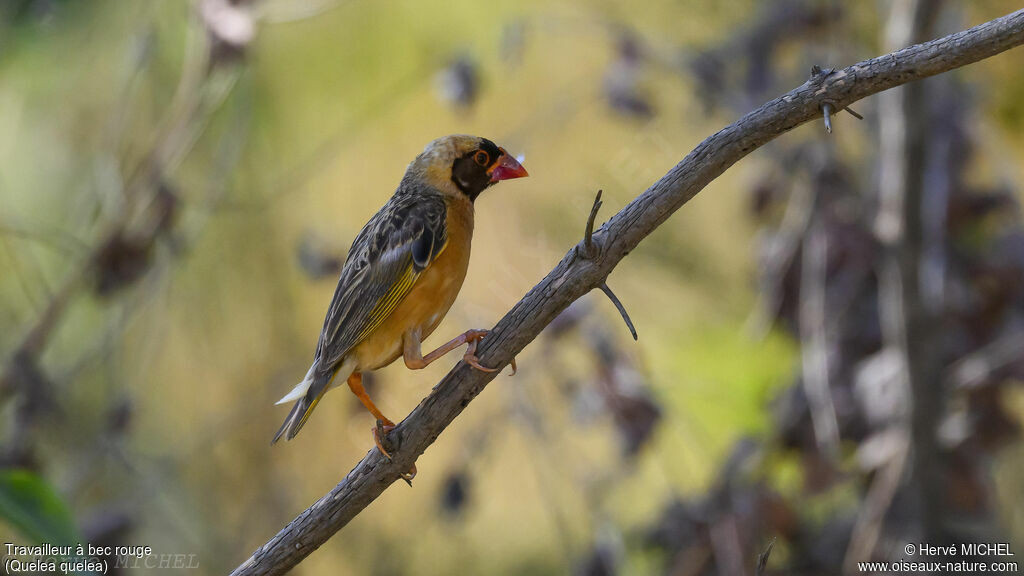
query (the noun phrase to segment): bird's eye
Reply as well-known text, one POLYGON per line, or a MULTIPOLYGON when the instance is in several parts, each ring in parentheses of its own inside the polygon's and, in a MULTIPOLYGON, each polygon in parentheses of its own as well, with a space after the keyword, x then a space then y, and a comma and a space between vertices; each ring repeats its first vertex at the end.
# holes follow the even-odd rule
POLYGON ((481 166, 488 166, 490 158, 486 151, 480 150, 475 154, 474 159, 475 163, 481 166))

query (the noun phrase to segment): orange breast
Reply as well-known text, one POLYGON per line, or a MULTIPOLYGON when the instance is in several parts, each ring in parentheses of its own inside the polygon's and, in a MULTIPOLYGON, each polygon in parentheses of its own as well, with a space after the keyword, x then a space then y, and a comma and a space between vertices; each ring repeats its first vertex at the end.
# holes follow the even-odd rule
POLYGON ((473 227, 473 209, 470 202, 449 202, 447 214, 447 243, 443 252, 423 271, 410 291, 389 317, 369 336, 352 350, 358 361, 357 370, 375 370, 391 363, 402 355, 403 335, 412 329, 420 329, 422 339, 426 339, 443 319, 454 302, 463 284, 468 267, 473 227))

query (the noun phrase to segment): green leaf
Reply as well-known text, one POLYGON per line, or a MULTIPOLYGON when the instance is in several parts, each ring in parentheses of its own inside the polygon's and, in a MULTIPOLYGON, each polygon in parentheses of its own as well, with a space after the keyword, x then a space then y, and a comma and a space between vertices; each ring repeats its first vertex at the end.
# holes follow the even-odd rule
POLYGON ((44 479, 28 470, 13 469, 0 472, 0 520, 4 521, 34 543, 48 543, 56 545, 66 545, 73 544, 79 540, 71 513, 62 499, 44 479))

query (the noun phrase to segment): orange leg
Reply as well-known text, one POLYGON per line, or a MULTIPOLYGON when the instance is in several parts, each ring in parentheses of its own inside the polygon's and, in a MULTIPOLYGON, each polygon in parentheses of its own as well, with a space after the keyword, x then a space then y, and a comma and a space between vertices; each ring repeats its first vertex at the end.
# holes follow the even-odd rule
MULTIPOLYGON (((496 372, 497 369, 485 367, 479 363, 479 359, 475 354, 478 342, 488 334, 487 330, 470 329, 424 356, 421 351, 421 343, 419 330, 405 334, 403 355, 406 366, 411 369, 422 369, 434 361, 460 346, 468 344, 467 350, 463 357, 464 362, 483 372, 496 372)), ((511 363, 513 376, 517 369, 514 358, 511 363)))
MULTIPOLYGON (((348 384, 351 390, 361 402, 373 415, 381 424, 380 428, 374 427, 372 430, 374 442, 379 451, 390 460, 390 455, 383 445, 380 437, 379 428, 385 434, 393 430, 396 426, 392 421, 383 415, 375 405, 363 386, 361 373, 355 372, 348 377, 348 384)), ((416 468, 414 464, 411 469, 401 476, 409 483, 416 474, 416 468)))
POLYGON ((395 424, 382 414, 372 401, 362 384, 362 377, 360 372, 353 372, 349 377, 347 382, 351 390, 361 402, 371 413, 377 419, 382 421, 386 427, 394 428, 395 424))

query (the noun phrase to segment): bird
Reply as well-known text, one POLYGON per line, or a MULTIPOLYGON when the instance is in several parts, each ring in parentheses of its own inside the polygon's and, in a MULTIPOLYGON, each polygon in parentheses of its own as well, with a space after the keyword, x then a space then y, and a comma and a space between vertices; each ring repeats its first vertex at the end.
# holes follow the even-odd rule
MULTIPOLYGON (((467 135, 451 135, 432 140, 410 164, 391 199, 363 226, 349 250, 321 330, 312 364, 303 380, 276 404, 295 403, 271 444, 296 437, 326 392, 344 382, 379 423, 373 430, 374 443, 386 457, 390 457, 380 439, 396 425, 379 411, 362 385, 362 373, 381 369, 401 357, 408 369, 421 369, 459 346, 467 345, 463 360, 476 369, 492 372, 496 370, 481 365, 475 354, 477 343, 488 334, 486 330, 470 329, 424 356, 421 343, 432 333, 450 309, 460 291, 467 272, 474 225, 474 205, 481 193, 499 182, 529 176, 520 161, 489 139, 467 135)), ((404 475, 408 481, 415 472, 415 467, 404 475)))

